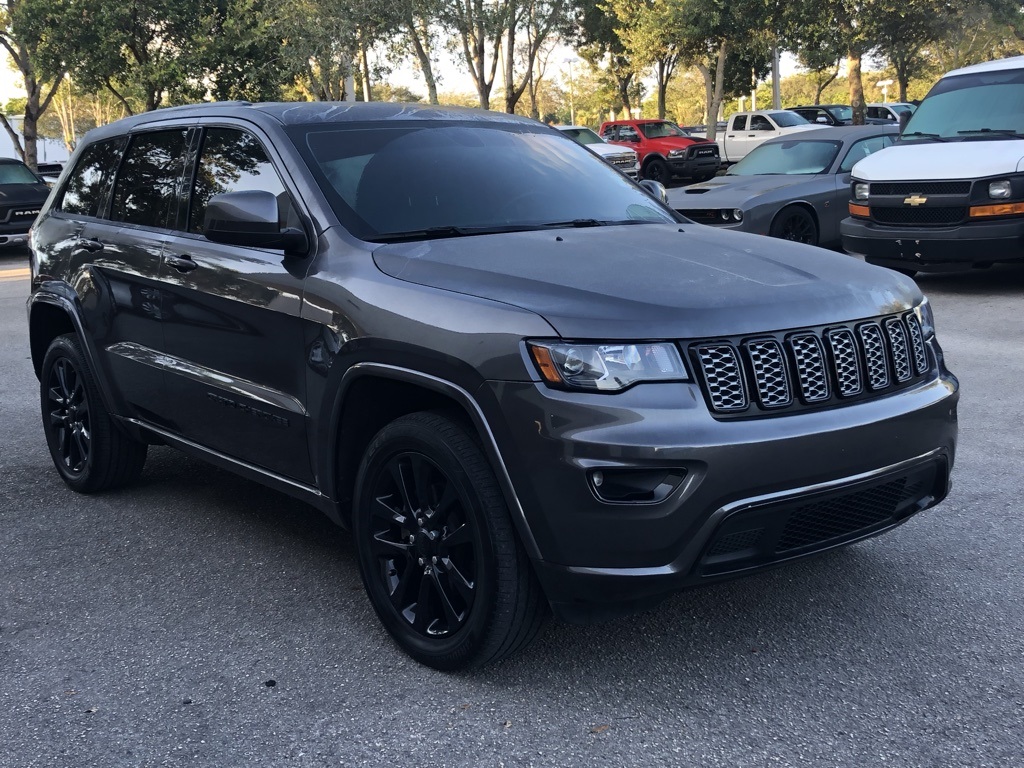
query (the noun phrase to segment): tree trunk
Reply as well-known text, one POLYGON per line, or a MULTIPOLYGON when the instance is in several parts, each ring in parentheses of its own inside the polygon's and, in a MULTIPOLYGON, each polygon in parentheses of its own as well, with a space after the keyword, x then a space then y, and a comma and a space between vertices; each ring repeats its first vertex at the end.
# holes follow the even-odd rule
POLYGON ((23 161, 26 159, 21 137, 8 120, 6 116, 0 113, 0 119, 6 131, 19 158, 23 161))
POLYGON ((407 13, 404 22, 413 46, 419 65, 427 86, 429 104, 438 105, 438 100, 436 80, 433 71, 428 47, 424 42, 427 38, 428 31, 425 26, 419 27, 411 13, 407 13))
POLYGON ((823 80, 819 77, 821 72, 817 73, 816 82, 816 92, 814 104, 822 104, 822 94, 825 88, 833 82, 838 77, 838 68, 833 70, 829 77, 823 80))
POLYGON ((852 121, 854 125, 865 125, 865 104, 861 71, 862 53, 858 50, 850 50, 848 58, 848 73, 850 92, 850 101, 853 112, 852 121))
POLYGON ((908 102, 907 94, 909 83, 909 77, 906 73, 905 69, 901 70, 897 68, 897 80, 899 92, 898 99, 901 102, 908 102))
POLYGON ((363 98, 364 102, 371 102, 371 92, 370 69, 369 69, 367 48, 361 31, 360 29, 359 42, 360 71, 362 82, 363 98))
POLYGON ((618 94, 621 106, 626 112, 626 119, 630 119, 632 115, 631 103, 629 93, 629 89, 632 78, 632 73, 625 76, 617 76, 618 94))
POLYGON ((668 84, 667 68, 664 61, 658 61, 656 67, 657 89, 657 102, 658 118, 664 120, 666 115, 666 96, 668 84))

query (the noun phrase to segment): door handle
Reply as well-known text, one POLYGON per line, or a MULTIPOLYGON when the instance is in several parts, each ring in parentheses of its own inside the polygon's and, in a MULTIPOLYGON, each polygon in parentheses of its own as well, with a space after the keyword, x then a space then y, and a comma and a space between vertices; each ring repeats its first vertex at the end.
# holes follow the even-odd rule
POLYGON ((170 266, 181 273, 189 272, 197 268, 198 264, 189 257, 184 255, 180 256, 170 255, 166 255, 163 260, 170 266))
POLYGON ((94 253, 104 250, 105 244, 97 239, 78 238, 75 243, 76 249, 85 251, 90 253, 94 253))

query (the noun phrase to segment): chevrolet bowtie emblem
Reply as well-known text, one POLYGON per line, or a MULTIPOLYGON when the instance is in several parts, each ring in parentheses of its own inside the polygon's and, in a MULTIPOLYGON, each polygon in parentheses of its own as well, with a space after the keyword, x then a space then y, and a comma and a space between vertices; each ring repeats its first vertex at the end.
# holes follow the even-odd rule
POLYGON ((915 207, 923 204, 927 202, 927 197, 921 196, 917 194, 914 194, 904 199, 904 204, 910 205, 915 207))

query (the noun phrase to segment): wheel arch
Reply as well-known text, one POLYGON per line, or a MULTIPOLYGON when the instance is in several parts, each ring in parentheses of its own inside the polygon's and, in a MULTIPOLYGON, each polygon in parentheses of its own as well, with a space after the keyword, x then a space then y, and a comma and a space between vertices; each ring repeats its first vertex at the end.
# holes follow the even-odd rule
POLYGON ((395 419, 407 414, 422 411, 441 412, 463 425, 471 436, 478 441, 495 474, 523 546, 531 558, 539 557, 539 551, 495 438, 479 403, 469 391, 455 383, 435 375, 389 364, 361 362, 351 366, 342 378, 330 422, 332 427, 320 469, 322 491, 338 502, 338 523, 349 529, 358 469, 366 448, 380 429, 395 419))
POLYGON ((40 374, 44 357, 48 348, 55 338, 66 333, 77 333, 80 338, 84 336, 81 332, 80 325, 73 318, 77 319, 74 313, 67 305, 66 300, 55 296, 36 295, 29 308, 29 336, 32 365, 38 379, 40 374))

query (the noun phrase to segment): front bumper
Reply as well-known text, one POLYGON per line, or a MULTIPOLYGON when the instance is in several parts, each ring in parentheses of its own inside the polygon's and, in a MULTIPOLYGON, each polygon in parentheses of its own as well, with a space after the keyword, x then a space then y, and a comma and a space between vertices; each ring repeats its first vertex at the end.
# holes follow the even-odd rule
POLYGON ((867 262, 892 268, 932 272, 951 271, 999 262, 1024 260, 1024 220, 981 221, 949 227, 894 227, 859 219, 847 218, 840 223, 843 248, 849 253, 863 256, 867 262))
POLYGON ((713 176, 719 170, 721 165, 719 156, 714 155, 696 157, 666 158, 672 175, 686 178, 705 177, 713 176))
POLYGON ((696 384, 641 385, 615 396, 561 392, 536 384, 491 383, 505 417, 503 454, 540 553, 535 569, 555 612, 565 620, 586 621, 647 606, 682 588, 738 575, 835 547, 891 528, 944 498, 955 453, 957 381, 945 371, 928 382, 884 397, 829 410, 729 422, 712 419, 696 384), (641 472, 661 469, 682 480, 664 498, 647 503, 609 503, 594 492, 593 473, 641 472), (840 522, 803 538, 790 529, 808 522, 814 528, 827 504, 838 504, 840 522), (847 505, 853 509, 880 494, 886 500, 851 526, 843 522, 847 505))

